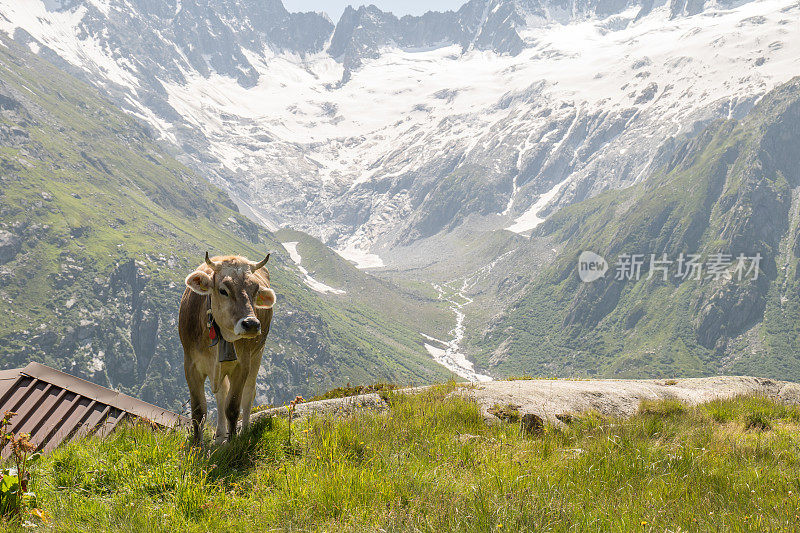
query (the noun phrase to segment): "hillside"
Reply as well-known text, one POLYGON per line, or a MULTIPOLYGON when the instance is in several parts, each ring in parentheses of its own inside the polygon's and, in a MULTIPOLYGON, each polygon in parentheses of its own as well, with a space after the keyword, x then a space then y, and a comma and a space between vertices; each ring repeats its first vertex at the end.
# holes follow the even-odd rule
POLYGON ((796 348, 793 268, 794 205, 785 152, 795 151, 793 117, 767 110, 770 93, 799 74, 800 7, 795 0, 700 1, 468 0, 458 10, 399 17, 373 6, 345 10, 338 22, 317 13, 292 13, 281 1, 203 0, 195 2, 136 0, 0 1, 0 31, 26 51, 85 82, 112 105, 150 125, 150 141, 227 193, 242 213, 282 235, 258 237, 280 255, 298 290, 298 303, 284 319, 297 338, 275 348, 274 369, 261 397, 279 401, 293 387, 384 379, 382 372, 427 380, 442 370, 428 365, 433 357, 464 378, 521 374, 621 376, 706 375, 718 372, 800 377, 796 348), (577 284, 571 270, 584 248, 603 254, 612 265, 622 253, 769 253, 761 280, 751 286, 701 282, 577 284), (377 351, 368 372, 362 364, 338 364, 377 351))
MULTIPOLYGON (((523 231, 564 206, 638 182, 670 155, 662 140, 675 135, 694 135, 715 119, 742 118, 765 93, 800 73, 796 59, 800 38, 800 9, 794 0, 735 1, 637 0, 468 0, 458 10, 399 17, 371 5, 345 10, 338 22, 317 13, 290 13, 281 1, 231 0, 163 0, 71 0, 67 2, 0 0, 0 30, 42 57, 82 77, 122 109, 146 120, 163 140, 176 146, 176 156, 269 220, 308 232, 340 252, 370 252, 404 267, 403 256, 391 252, 398 246, 446 239, 449 233, 479 213, 484 228, 523 231)), ((444 264, 459 260, 457 250, 440 258, 444 264)))
MULTIPOLYGON (((303 283, 300 273, 274 235, 238 213, 230 197, 176 161, 161 148, 151 130, 98 96, 96 91, 5 38, 0 43, 0 312, 5 317, 0 337, 0 355, 8 368, 35 360, 176 410, 185 400, 182 357, 176 329, 177 307, 186 274, 201 262, 204 252, 235 252, 254 258, 273 252, 269 267, 279 300, 259 382, 258 400, 263 403, 281 402, 297 393, 310 394, 341 384, 389 379, 404 383, 422 383, 449 377, 449 373, 431 360, 422 347, 420 332, 437 334, 436 322, 447 316, 431 298, 398 295, 392 317, 383 317, 381 308, 364 299, 346 299, 316 292, 303 283), (402 320, 404 305, 413 320, 402 320)), ((334 254, 326 259, 331 268, 356 270, 334 254)), ((355 270, 362 284, 370 276, 355 270)))
POLYGON ((798 433, 800 410, 765 398, 741 397, 689 406, 673 400, 643 402, 630 419, 607 417, 591 412, 564 417, 565 422, 522 430, 518 422, 486 424, 477 405, 451 394, 455 385, 440 385, 418 395, 388 394, 390 407, 384 412, 369 411, 347 416, 320 416, 292 421, 277 417, 265 419, 223 448, 187 449, 184 431, 163 432, 145 425, 123 428, 107 438, 89 438, 58 449, 37 465, 32 486, 45 519, 29 518, 34 524, 45 522, 53 531, 221 531, 284 530, 323 531, 771 531, 794 530, 800 513, 797 496, 798 433))
POLYGON ((800 77, 767 94, 742 120, 717 121, 693 137, 667 139, 669 157, 642 182, 622 191, 606 193, 559 211, 533 231, 530 242, 521 253, 556 245, 558 254, 522 291, 522 297, 490 322, 487 332, 476 332, 469 340, 479 353, 479 365, 501 375, 531 372, 548 374, 620 377, 698 376, 719 373, 743 373, 783 379, 800 379, 798 335, 800 289, 798 264, 800 164, 796 147, 800 141, 800 77), (717 276, 705 269, 700 276, 679 273, 679 254, 699 254, 705 264, 717 254, 728 255, 730 264, 740 255, 761 257, 757 276, 717 276), (605 258, 610 269, 603 278, 583 284, 577 274, 578 258, 582 251, 591 251, 605 258), (616 280, 615 264, 626 254, 642 254, 641 278, 616 280), (665 281, 661 270, 650 272, 650 254, 672 260, 665 281))

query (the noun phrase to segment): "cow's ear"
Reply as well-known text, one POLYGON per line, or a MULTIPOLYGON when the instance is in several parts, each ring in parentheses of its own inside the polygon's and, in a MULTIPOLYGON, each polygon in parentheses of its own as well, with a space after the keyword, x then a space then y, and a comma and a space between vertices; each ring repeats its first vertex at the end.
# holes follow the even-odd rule
POLYGON ((198 270, 193 272, 186 278, 185 282, 188 287, 197 294, 204 295, 210 294, 212 287, 212 280, 210 276, 204 272, 198 270))
POLYGON ((256 307, 268 309, 272 308, 276 302, 276 295, 274 291, 270 288, 261 287, 256 295, 255 304, 256 307))

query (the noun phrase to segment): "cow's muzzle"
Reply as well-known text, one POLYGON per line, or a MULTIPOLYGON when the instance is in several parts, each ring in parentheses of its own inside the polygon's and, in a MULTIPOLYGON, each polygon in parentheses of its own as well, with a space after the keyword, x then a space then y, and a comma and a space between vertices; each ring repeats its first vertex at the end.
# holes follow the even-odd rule
POLYGON ((255 337, 261 334, 261 326, 260 321, 255 317, 251 316, 242 319, 238 321, 234 329, 234 334, 244 337, 255 337))

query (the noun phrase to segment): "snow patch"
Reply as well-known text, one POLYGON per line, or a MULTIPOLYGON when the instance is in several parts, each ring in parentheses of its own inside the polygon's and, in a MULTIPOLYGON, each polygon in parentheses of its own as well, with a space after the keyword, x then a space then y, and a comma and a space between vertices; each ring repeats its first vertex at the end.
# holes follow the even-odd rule
POLYGON ((275 223, 266 217, 257 209, 252 206, 231 191, 229 194, 239 209, 241 213, 256 222, 262 225, 271 232, 279 231, 280 227, 275 223))
POLYGON ((548 191, 540 196, 538 200, 525 212, 515 220, 515 223, 505 229, 517 233, 522 233, 532 230, 547 219, 538 216, 555 197, 571 178, 571 176, 556 185, 548 191))
POLYGON ((370 253, 357 247, 356 245, 351 243, 344 248, 333 250, 338 254, 345 259, 354 263, 357 269, 380 268, 385 266, 383 261, 379 255, 370 253))
POLYGON ((324 294, 332 294, 341 295, 346 294, 346 291, 331 287, 313 278, 301 264, 302 258, 297 249, 298 241, 280 243, 289 253, 291 259, 296 265, 303 276, 303 281, 308 287, 317 292, 324 294))
POLYGON ((110 0, 89 0, 89 2, 106 16, 108 16, 111 8, 110 4, 110 0))
POLYGON ((446 345, 448 343, 447 342, 436 338, 425 334, 420 332, 420 335, 426 339, 427 340, 438 343, 442 345, 446 345))
MULTIPOLYGON (((748 101, 800 73, 800 24, 795 0, 760 0, 734 5, 710 3, 701 14, 671 18, 668 3, 663 2, 637 21, 638 5, 610 19, 573 20, 571 13, 545 5, 543 17, 528 16, 528 28, 520 32, 527 46, 517 57, 472 49, 464 53, 458 45, 403 50, 390 46, 352 72, 349 82, 342 84, 343 66, 324 52, 304 55, 268 50, 241 50, 260 75, 256 85, 245 89, 235 79, 212 72, 207 78, 192 69, 185 57, 180 61, 185 83, 162 80, 170 105, 209 142, 209 153, 231 171, 248 176, 257 192, 275 183, 321 192, 318 203, 361 183, 414 173, 449 152, 465 158, 490 146, 517 147, 517 171, 503 215, 528 207, 518 205, 521 188, 530 185, 518 179, 532 148, 553 153, 559 146, 574 150, 576 174, 586 162, 578 152, 584 146, 566 146, 539 130, 543 117, 576 107, 586 114, 638 111, 624 129, 631 139, 661 139, 682 133, 693 113, 729 101, 728 116, 733 118, 736 101, 748 101), (657 88, 650 99, 641 99, 654 84, 657 88)), ((21 27, 68 62, 86 71, 101 86, 112 82, 128 90, 128 110, 152 124, 164 138, 174 141, 173 127, 148 108, 136 93, 144 73, 98 37, 79 31, 89 4, 109 14, 110 0, 88 0, 63 10, 48 9, 40 0, 0 0, 0 30, 12 35, 21 27)), ((384 265, 379 256, 366 252, 384 231, 402 222, 412 208, 400 193, 383 201, 377 194, 365 225, 365 237, 355 246, 340 240, 338 253, 364 269, 384 265)), ((512 231, 528 231, 543 221, 539 214, 558 193, 559 189, 546 193, 508 228, 512 231)), ((649 149, 632 144, 611 147, 638 167, 644 176, 649 149)), ((256 211, 275 213, 273 198, 254 193, 248 200, 256 211)), ((125 1, 113 8, 134 9, 125 1)), ((279 213, 295 222, 292 211, 279 213)), ((164 45, 179 48, 165 38, 164 45)))

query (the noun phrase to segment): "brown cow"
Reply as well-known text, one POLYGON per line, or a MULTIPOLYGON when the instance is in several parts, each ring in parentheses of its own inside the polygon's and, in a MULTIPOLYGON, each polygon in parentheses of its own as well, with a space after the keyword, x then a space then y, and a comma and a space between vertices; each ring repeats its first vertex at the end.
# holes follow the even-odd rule
POLYGON ((204 386, 208 377, 217 401, 217 426, 215 441, 219 445, 235 433, 240 412, 243 408, 242 427, 247 428, 255 394, 255 384, 261 361, 265 341, 270 327, 276 295, 270 287, 269 273, 265 267, 270 255, 259 263, 254 263, 241 256, 220 256, 209 259, 207 252, 205 262, 186 278, 187 287, 181 299, 179 318, 179 332, 184 351, 185 376, 189 387, 195 441, 199 442, 207 410, 204 386), (215 347, 211 344, 218 333, 222 337, 215 347), (213 327, 211 317, 218 327, 213 327))

